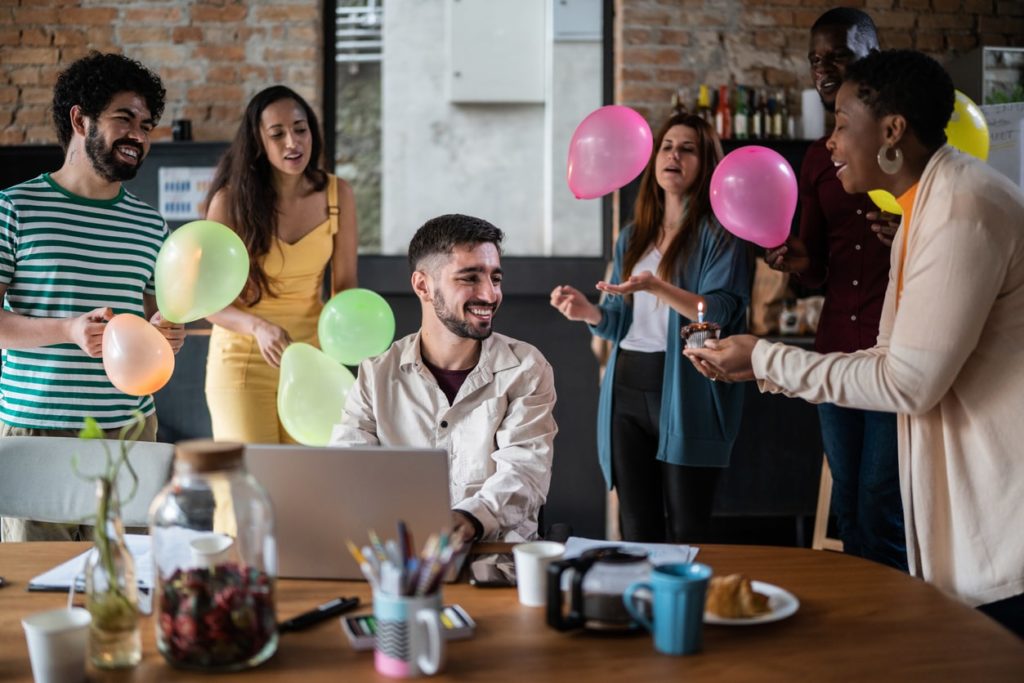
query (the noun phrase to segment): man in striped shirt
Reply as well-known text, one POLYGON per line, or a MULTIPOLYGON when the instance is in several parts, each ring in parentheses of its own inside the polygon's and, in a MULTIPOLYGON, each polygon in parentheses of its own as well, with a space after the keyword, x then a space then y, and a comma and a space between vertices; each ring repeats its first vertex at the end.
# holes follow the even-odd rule
MULTIPOLYGON (((134 177, 150 148, 149 135, 163 111, 165 92, 159 78, 139 63, 120 55, 92 53, 69 66, 57 79, 52 109, 57 135, 66 157, 61 168, 0 192, 0 345, 3 350, 0 374, 0 436, 76 436, 86 416, 93 416, 112 439, 140 410, 147 418, 142 439, 155 440, 156 420, 153 398, 128 396, 112 386, 102 366, 102 337, 106 322, 115 314, 130 313, 147 317, 178 351, 184 340, 184 326, 170 324, 157 311, 153 278, 157 255, 168 229, 160 214, 126 191, 121 183, 134 177)), ((2 524, 3 540, 77 539, 85 532, 82 528, 6 518, 2 524)))

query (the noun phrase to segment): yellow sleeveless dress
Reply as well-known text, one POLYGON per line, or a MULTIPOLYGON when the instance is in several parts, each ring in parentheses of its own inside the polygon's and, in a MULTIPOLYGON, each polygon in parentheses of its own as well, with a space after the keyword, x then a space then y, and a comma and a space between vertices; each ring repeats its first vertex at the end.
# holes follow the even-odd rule
MULTIPOLYGON (((206 373, 205 390, 215 439, 251 443, 295 443, 280 423, 277 408, 279 369, 270 367, 263 358, 255 338, 214 325, 210 339, 206 373)), ((337 181, 334 175, 328 175, 327 193, 329 218, 292 245, 275 238, 269 251, 263 258, 263 266, 272 283, 273 295, 266 295, 253 307, 236 306, 280 326, 288 332, 293 342, 306 342, 319 348, 316 325, 323 306, 321 297, 324 273, 332 255, 335 235, 339 228, 337 181)))

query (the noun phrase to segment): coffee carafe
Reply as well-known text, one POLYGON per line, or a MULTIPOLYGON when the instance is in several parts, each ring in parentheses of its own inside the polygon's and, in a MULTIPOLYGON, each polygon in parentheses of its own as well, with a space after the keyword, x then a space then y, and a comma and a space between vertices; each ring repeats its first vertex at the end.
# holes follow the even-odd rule
POLYGON ((602 630, 627 630, 639 626, 624 607, 622 596, 626 588, 633 582, 648 579, 651 568, 646 552, 614 546, 589 549, 576 558, 553 562, 548 568, 547 620, 549 625, 562 631, 583 627, 602 630), (566 602, 561 589, 562 574, 571 569, 570 588, 566 602))

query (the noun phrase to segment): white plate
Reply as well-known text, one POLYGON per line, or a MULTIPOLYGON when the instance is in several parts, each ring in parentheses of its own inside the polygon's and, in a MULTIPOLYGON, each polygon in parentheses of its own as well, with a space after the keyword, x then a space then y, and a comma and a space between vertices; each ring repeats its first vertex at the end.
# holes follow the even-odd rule
POLYGON ((760 624, 778 621, 793 615, 799 609, 799 600, 790 592, 780 587, 768 583, 757 581, 752 581, 751 586, 754 591, 768 596, 770 611, 757 617, 747 618, 723 618, 705 611, 704 622, 708 624, 725 625, 739 625, 743 626, 760 624))

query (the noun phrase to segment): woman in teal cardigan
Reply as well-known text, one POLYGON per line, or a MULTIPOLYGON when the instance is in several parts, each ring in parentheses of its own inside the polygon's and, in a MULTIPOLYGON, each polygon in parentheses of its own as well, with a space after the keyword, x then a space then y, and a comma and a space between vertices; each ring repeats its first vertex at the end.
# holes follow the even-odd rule
POLYGON ((722 325, 722 336, 745 332, 752 268, 747 246, 723 230, 711 212, 709 194, 710 176, 722 156, 720 143, 711 127, 698 116, 681 113, 668 118, 655 136, 655 148, 640 184, 633 225, 623 230, 616 244, 611 279, 596 286, 610 295, 597 306, 572 286, 555 287, 550 303, 569 319, 586 321, 594 334, 613 341, 613 349, 601 387, 598 418, 598 453, 605 481, 619 493, 621 535, 625 540, 684 542, 700 541, 707 537, 716 486, 722 468, 728 466, 742 411, 743 389, 707 380, 682 356, 681 327, 697 319, 698 304, 702 304, 706 320, 722 325))

